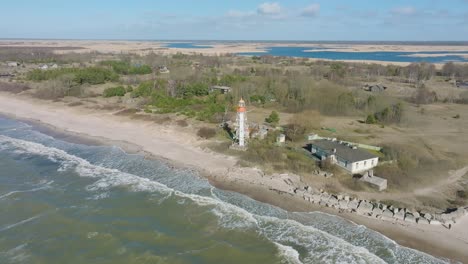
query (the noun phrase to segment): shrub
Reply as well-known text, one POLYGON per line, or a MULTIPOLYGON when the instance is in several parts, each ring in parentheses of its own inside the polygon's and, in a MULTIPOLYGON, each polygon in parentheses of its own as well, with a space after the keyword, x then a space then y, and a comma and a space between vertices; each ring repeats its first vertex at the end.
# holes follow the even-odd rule
POLYGON ((366 124, 373 124, 377 123, 377 121, 374 115, 373 114, 369 114, 366 119, 366 124))
POLYGON ((276 124, 278 123, 280 119, 278 113, 276 111, 272 111, 270 115, 265 119, 265 122, 272 124, 276 124))
POLYGON ((107 66, 110 66, 116 73, 126 75, 139 75, 148 74, 152 73, 152 70, 150 66, 146 65, 131 65, 130 62, 124 61, 105 61, 100 64, 107 66))
POLYGON ((153 88, 153 84, 150 80, 149 82, 144 82, 140 84, 137 88, 133 90, 132 96, 135 97, 147 97, 151 95, 153 88))
POLYGON ((402 103, 398 103, 396 104, 385 108, 381 111, 377 112, 373 115, 377 122, 378 121, 382 123, 388 124, 393 123, 400 123, 402 119, 404 111, 403 105, 402 103))
POLYGON ((126 93, 126 89, 122 86, 118 86, 116 87, 108 88, 104 90, 104 97, 111 97, 118 96, 120 97, 125 95, 126 93))
POLYGON ((75 82, 82 84, 86 83, 91 84, 102 84, 109 81, 114 81, 118 80, 118 75, 106 69, 95 67, 90 67, 92 68, 88 68, 82 69, 77 72, 75 76, 75 82))
POLYGON ((81 69, 71 68, 67 68, 47 70, 41 70, 37 69, 29 72, 27 75, 27 80, 37 81, 54 80, 66 75, 72 75, 74 83, 82 84, 86 83, 91 84, 102 84, 109 81, 114 81, 118 80, 118 75, 111 71, 107 69, 96 67, 92 67, 88 68, 81 69))
POLYGON ((216 130, 212 128, 204 127, 203 127, 198 130, 197 135, 202 138, 207 139, 213 138, 216 134, 216 130))
POLYGON ((29 86, 23 84, 17 83, 10 83, 0 82, 0 91, 4 91, 16 94, 31 89, 29 86))
POLYGON ((458 190, 456 193, 457 197, 463 199, 467 198, 468 196, 465 190, 458 190))

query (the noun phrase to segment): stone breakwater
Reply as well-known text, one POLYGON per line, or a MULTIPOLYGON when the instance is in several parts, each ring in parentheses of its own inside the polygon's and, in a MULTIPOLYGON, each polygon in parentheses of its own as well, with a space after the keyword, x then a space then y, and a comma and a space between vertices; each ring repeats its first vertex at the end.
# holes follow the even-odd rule
POLYGON ((377 202, 373 202, 365 200, 355 199, 347 195, 332 195, 322 191, 314 191, 311 187, 307 186, 303 189, 295 189, 291 195, 300 197, 307 201, 321 206, 333 208, 342 211, 356 213, 361 215, 392 222, 401 223, 407 222, 408 223, 419 224, 442 225, 445 227, 450 229, 457 221, 468 213, 468 208, 459 208, 442 213, 431 214, 427 212, 412 210, 405 208, 400 208, 377 202))
POLYGON ((401 208, 386 204, 353 198, 349 195, 343 194, 336 195, 325 192, 306 185, 301 181, 300 176, 293 174, 281 174, 265 175, 261 170, 253 168, 237 168, 229 170, 226 177, 235 182, 237 181, 264 187, 281 194, 294 196, 319 206, 333 208, 341 212, 355 213, 364 216, 390 222, 403 224, 406 223, 428 225, 441 225, 449 229, 468 213, 468 207, 462 207, 438 213, 432 213, 401 208))

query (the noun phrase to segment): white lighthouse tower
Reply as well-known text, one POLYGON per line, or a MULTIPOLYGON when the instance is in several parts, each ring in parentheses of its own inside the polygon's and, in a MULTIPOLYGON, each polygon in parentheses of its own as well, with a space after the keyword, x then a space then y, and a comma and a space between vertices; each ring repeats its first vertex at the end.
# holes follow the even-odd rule
POLYGON ((238 105, 237 110, 237 117, 236 124, 237 128, 236 135, 238 142, 238 147, 243 148, 245 148, 246 144, 245 140, 248 135, 248 129, 246 112, 245 101, 241 98, 238 105))

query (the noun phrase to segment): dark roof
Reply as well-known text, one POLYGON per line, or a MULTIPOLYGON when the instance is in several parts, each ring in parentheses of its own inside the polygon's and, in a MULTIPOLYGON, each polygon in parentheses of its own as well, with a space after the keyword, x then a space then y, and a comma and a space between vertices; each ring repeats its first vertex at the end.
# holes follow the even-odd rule
POLYGON ((352 147, 342 144, 338 141, 333 141, 324 139, 322 140, 317 140, 310 144, 313 146, 315 146, 328 153, 329 154, 333 154, 333 149, 337 149, 335 155, 340 158, 351 163, 359 161, 366 160, 379 157, 374 155, 367 151, 358 148, 354 150, 352 147))

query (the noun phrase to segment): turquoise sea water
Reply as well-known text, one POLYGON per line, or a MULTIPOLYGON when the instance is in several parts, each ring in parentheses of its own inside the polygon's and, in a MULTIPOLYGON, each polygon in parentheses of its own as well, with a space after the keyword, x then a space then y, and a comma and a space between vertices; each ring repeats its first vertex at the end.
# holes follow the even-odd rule
MULTIPOLYGON (((267 51, 265 52, 238 53, 238 55, 249 56, 258 56, 269 55, 283 57, 294 57, 309 58, 333 60, 363 60, 378 61, 401 62, 418 62, 439 63, 443 63, 451 61, 458 62, 468 62, 468 57, 461 56, 456 54, 468 54, 468 51, 442 51, 444 50, 428 52, 385 52, 381 51, 375 52, 345 52, 329 51, 325 48, 297 47, 267 47, 267 51), (434 54, 444 54, 444 56, 433 57, 434 54), (411 55, 418 55, 417 57, 411 55), (313 50, 313 52, 308 51, 313 50)), ((211 48, 208 42, 199 43, 195 42, 185 42, 181 43, 171 43, 167 44, 167 47, 172 48, 184 48, 188 49, 193 48, 211 48)), ((416 43, 415 44, 421 45, 425 43, 416 43)), ((445 45, 450 45, 450 43, 445 43, 445 45)), ((360 43, 352 43, 356 45, 360 43)), ((377 43, 380 44, 387 44, 385 43, 377 43)), ((393 43, 396 44, 403 44, 401 43, 393 43)))
POLYGON ((261 203, 239 194, 216 189, 194 172, 172 168, 161 162, 145 159, 141 156, 127 154, 117 147, 84 145, 62 141, 42 133, 32 126, 15 120, 0 117, 0 263, 222 263, 445 263, 444 261, 411 249, 402 247, 378 233, 335 216, 318 213, 290 213, 276 207, 261 203))
POLYGON ((212 48, 212 46, 202 44, 198 44, 186 42, 183 42, 179 43, 168 43, 166 46, 169 48, 185 48, 187 49, 194 48, 198 49, 202 48, 212 48))
POLYGON ((377 52, 349 52, 327 51, 326 49, 322 49, 306 47, 268 47, 266 53, 259 52, 245 53, 239 53, 239 55, 255 56, 270 55, 275 56, 296 57, 320 59, 339 60, 363 60, 378 61, 401 62, 418 62, 439 63, 443 63, 451 61, 462 62, 468 62, 468 58, 458 55, 451 55, 454 54, 468 54, 468 51, 453 52, 447 51, 421 52, 385 52, 381 51, 377 52), (434 54, 448 54, 443 56, 431 57, 434 54), (415 57, 414 54, 421 55, 423 57, 415 57), (306 50, 316 50, 312 52, 306 52, 306 50))

